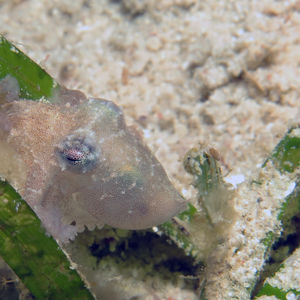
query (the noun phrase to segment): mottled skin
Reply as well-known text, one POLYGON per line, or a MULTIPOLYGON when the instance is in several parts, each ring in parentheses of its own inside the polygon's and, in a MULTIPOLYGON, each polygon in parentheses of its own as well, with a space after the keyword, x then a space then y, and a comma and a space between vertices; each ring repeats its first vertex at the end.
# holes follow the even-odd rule
POLYGON ((6 178, 18 191, 40 218, 48 231, 60 242, 66 242, 86 227, 93 229, 96 225, 100 228, 105 224, 124 229, 145 229, 166 221, 184 208, 186 204, 173 187, 161 165, 144 144, 137 133, 125 125, 122 111, 112 102, 100 99, 87 99, 82 92, 63 89, 49 102, 18 99, 18 85, 13 77, 7 77, 0 82, 0 176, 6 178))

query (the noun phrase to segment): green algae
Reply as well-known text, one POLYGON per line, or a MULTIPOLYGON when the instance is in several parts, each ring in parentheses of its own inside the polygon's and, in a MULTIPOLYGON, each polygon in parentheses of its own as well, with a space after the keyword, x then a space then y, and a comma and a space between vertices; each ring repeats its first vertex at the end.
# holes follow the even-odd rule
MULTIPOLYGON (((275 168, 290 178, 290 184, 288 194, 283 201, 276 219, 281 220, 282 228, 280 237, 275 237, 272 232, 268 232, 265 238, 261 241, 266 247, 266 262, 258 277, 256 284, 252 292, 252 298, 262 295, 273 295, 281 299, 286 299, 287 292, 285 292, 264 282, 269 278, 274 276, 280 269, 283 265, 283 262, 300 246, 300 192, 299 175, 300 159, 300 133, 299 126, 290 129, 276 147, 270 157, 266 161, 262 167, 266 167, 267 163, 272 163, 275 168)), ((299 294, 300 290, 294 292, 299 294)))
POLYGON ((76 272, 71 267, 70 263, 53 238, 49 237, 46 233, 39 220, 24 200, 5 182, 0 182, 0 253, 6 262, 14 271, 35 297, 37 299, 93 299, 93 298, 76 272))
POLYGON ((280 171, 284 172, 288 172, 292 173, 299 167, 300 163, 300 143, 299 128, 291 128, 286 135, 280 142, 276 147, 271 157, 271 159, 275 165, 280 171))
POLYGON ((0 80, 8 75, 9 75, 17 79, 20 89, 20 98, 29 99, 39 99, 43 97, 50 98, 53 94, 54 90, 57 86, 57 84, 50 75, 37 64, 29 58, 21 51, 6 39, 0 35, 0 80))
POLYGON ((283 300, 287 300, 287 294, 292 293, 297 296, 298 295, 300 295, 300 291, 298 291, 294 289, 290 289, 286 291, 277 287, 273 287, 273 286, 267 283, 262 287, 262 288, 257 295, 257 297, 264 296, 276 296, 278 299, 283 300))
POLYGON ((267 232, 266 237, 260 241, 262 243, 268 248, 273 244, 275 237, 274 238, 274 233, 272 231, 268 231, 270 232, 267 232))

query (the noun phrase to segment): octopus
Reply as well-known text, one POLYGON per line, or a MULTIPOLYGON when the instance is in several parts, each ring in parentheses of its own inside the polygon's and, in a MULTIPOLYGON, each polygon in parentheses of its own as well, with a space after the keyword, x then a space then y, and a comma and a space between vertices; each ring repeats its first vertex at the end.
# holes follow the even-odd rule
POLYGON ((10 75, 0 81, 0 176, 9 182, 29 205, 39 218, 49 234, 62 243, 67 243, 86 228, 90 230, 108 225, 116 228, 137 230, 149 228, 167 221, 186 207, 186 202, 175 189, 168 178, 162 166, 146 146, 138 132, 133 128, 126 125, 122 110, 114 103, 105 99, 88 98, 80 91, 59 87, 51 99, 37 101, 19 98, 19 88, 17 80, 10 75))

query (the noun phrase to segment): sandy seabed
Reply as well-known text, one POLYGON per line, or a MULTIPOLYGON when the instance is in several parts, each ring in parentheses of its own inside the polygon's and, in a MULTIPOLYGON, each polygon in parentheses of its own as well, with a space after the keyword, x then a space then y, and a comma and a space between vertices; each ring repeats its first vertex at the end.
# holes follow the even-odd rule
MULTIPOLYGON (((231 1, 161 0, 128 0, 74 1, 0 0, 0 32, 43 67, 55 78, 67 87, 81 90, 90 96, 110 99, 123 107, 127 122, 137 127, 142 133, 146 142, 160 160, 177 189, 190 201, 195 201, 195 192, 191 187, 191 178, 183 169, 182 163, 185 153, 194 146, 203 143, 217 149, 225 163, 228 176, 249 179, 260 167, 262 163, 290 126, 299 121, 300 66, 300 1, 275 1, 270 0, 250 1, 241 0, 231 1)), ((251 208, 251 203, 246 202, 237 204, 239 215, 245 217, 251 208)), ((173 300, 190 299, 176 291, 177 296, 173 300)), ((241 272, 242 265, 237 265, 238 272, 241 272)), ((247 220, 241 219, 242 224, 247 225, 247 220)), ((229 294, 224 299, 231 299, 229 294)))

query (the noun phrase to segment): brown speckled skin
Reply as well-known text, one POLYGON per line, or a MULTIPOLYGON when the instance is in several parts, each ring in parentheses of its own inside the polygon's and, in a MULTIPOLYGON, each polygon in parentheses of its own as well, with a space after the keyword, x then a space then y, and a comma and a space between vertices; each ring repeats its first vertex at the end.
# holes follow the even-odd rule
POLYGON ((143 229, 160 224, 184 209, 185 203, 173 187, 161 165, 144 144, 138 134, 130 128, 126 127, 122 112, 114 103, 100 99, 87 99, 81 92, 62 89, 52 100, 55 104, 18 99, 18 86, 13 78, 8 77, 0 82, 0 176, 5 178, 12 184, 35 211, 48 231, 60 242, 66 242, 86 227, 92 229, 96 226, 101 227, 105 224, 124 229, 143 229), (83 152, 89 154, 89 160, 76 164, 64 155, 82 155, 83 152), (79 153, 74 146, 74 141, 79 141, 79 153))

